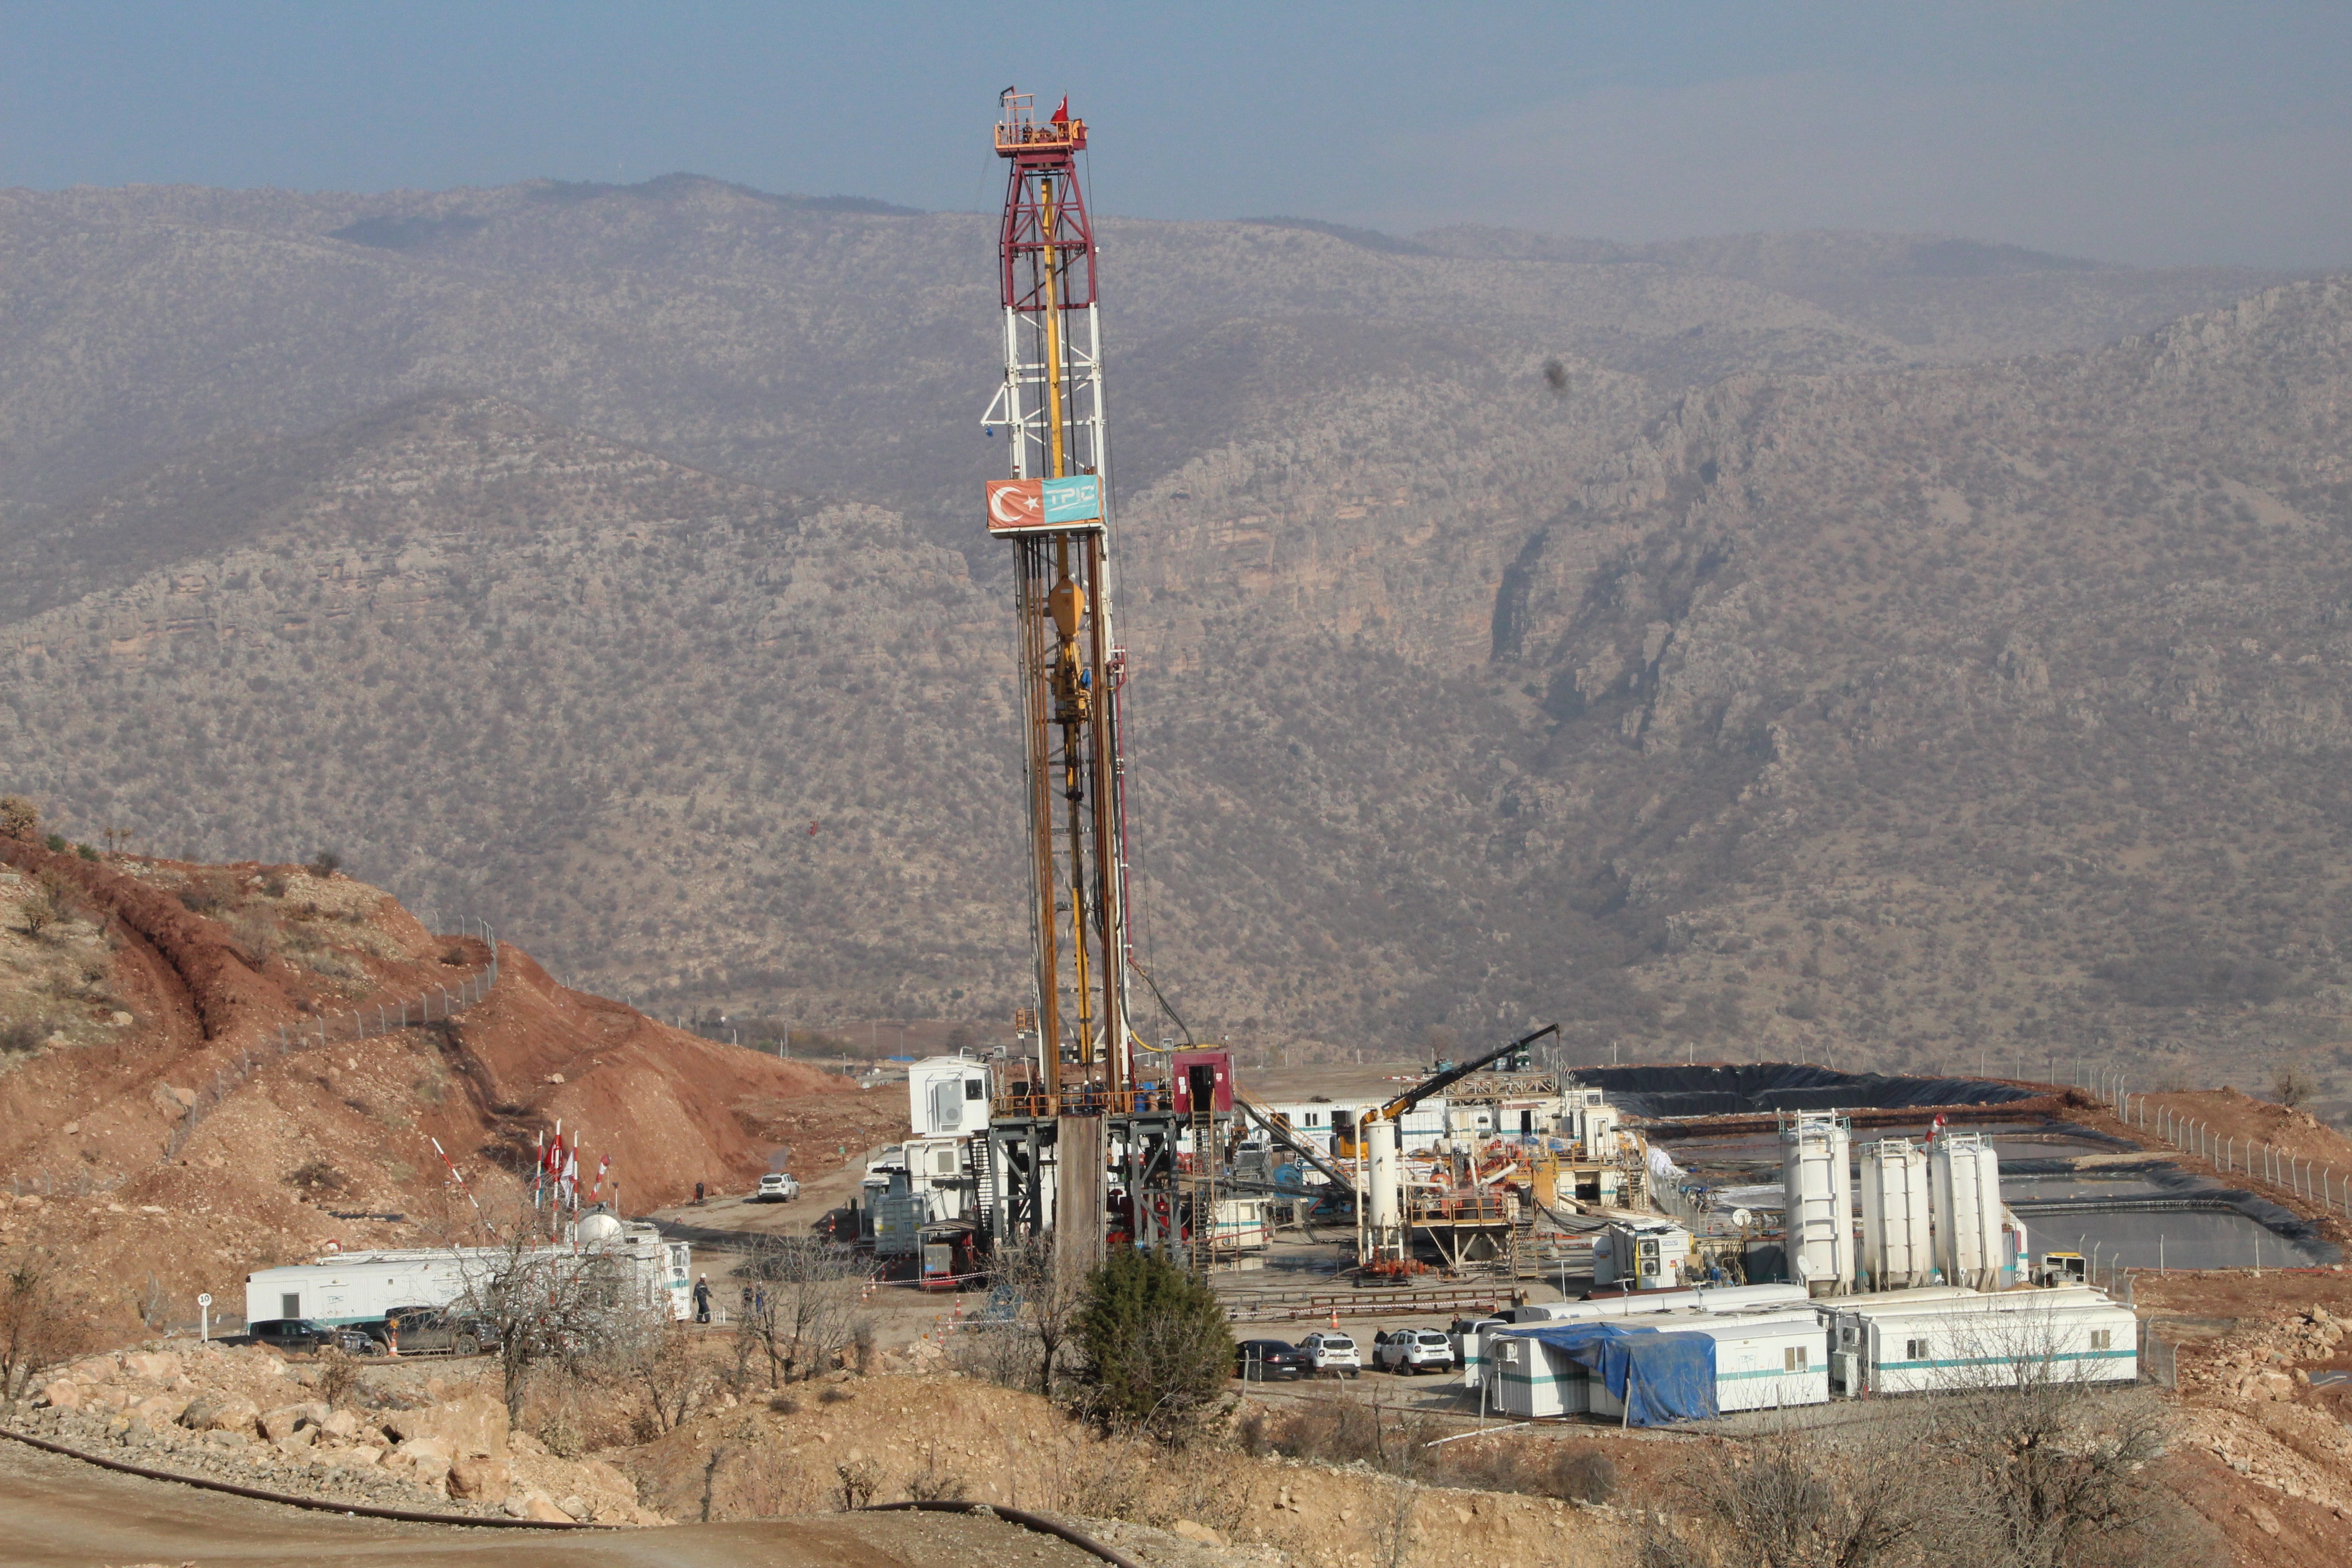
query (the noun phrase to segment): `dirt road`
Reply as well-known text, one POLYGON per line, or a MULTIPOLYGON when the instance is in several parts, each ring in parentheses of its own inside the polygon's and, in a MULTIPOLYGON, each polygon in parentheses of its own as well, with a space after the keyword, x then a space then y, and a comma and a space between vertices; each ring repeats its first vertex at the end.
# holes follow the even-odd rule
POLYGON ((195 1563, 206 1568, 312 1568, 327 1563, 479 1564, 486 1568, 944 1568, 977 1563, 1018 1563, 1041 1568, 1098 1568, 1098 1561, 1061 1542, 991 1519, 905 1513, 840 1515, 632 1531, 527 1531, 435 1526, 327 1515, 108 1472, 70 1459, 7 1443, 0 1448, 0 1558, 24 1568, 97 1568, 101 1565, 195 1563))

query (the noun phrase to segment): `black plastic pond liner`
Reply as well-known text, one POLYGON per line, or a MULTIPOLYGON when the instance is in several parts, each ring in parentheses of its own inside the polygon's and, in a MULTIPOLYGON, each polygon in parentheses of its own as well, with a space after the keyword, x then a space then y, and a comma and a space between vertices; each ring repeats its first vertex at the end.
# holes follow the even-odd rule
POLYGON ((1577 1081, 1604 1089, 1610 1101, 1632 1114, 1651 1117, 1681 1117, 1803 1110, 1879 1109, 2004 1103, 2038 1098, 2042 1091, 2005 1083, 1961 1078, 1927 1078, 1842 1072, 1809 1064, 1761 1063, 1711 1067, 1656 1065, 1574 1068, 1577 1081))

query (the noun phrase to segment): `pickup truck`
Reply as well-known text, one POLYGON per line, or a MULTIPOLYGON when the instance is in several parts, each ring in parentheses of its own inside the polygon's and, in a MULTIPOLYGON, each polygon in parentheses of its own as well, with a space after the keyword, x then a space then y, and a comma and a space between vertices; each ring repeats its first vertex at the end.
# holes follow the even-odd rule
POLYGON ((256 1342, 285 1352, 310 1352, 333 1347, 353 1354, 380 1354, 383 1348, 370 1334, 357 1328, 325 1325, 305 1319, 262 1320, 249 1324, 246 1332, 256 1342))
POLYGON ((443 1352, 468 1357, 499 1342, 496 1328, 453 1307, 408 1306, 391 1309, 382 1322, 368 1325, 369 1335, 400 1354, 443 1352))

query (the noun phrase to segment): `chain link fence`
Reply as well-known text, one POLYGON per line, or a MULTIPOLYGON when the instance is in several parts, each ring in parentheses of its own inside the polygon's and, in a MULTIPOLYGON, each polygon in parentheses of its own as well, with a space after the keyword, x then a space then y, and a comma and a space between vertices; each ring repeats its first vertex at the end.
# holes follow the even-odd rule
POLYGON ((488 964, 473 971, 454 986, 436 986, 410 997, 330 1014, 299 1025, 280 1026, 274 1039, 247 1048, 196 1093, 166 1146, 164 1160, 175 1159, 204 1121, 269 1061, 340 1043, 349 1043, 455 1018, 490 995, 498 982, 499 967, 496 932, 485 922, 464 920, 458 931, 445 934, 483 940, 489 954, 488 964))

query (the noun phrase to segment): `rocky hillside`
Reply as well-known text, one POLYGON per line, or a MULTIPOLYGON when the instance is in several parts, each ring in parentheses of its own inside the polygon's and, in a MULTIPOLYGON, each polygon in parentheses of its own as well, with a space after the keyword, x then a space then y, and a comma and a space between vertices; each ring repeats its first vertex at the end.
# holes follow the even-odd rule
MULTIPOLYGON (((1196 1030, 1402 1049, 1434 1023, 1475 1035, 1559 1015, 1580 1049, 1860 1057, 1886 1067, 2153 1050, 2192 1079, 2336 1042, 2329 872, 2345 815, 2325 781, 2341 716, 2329 626, 2344 301, 2335 283, 2294 284, 2168 325, 2263 280, 2231 272, 2141 273, 1937 237, 1821 235, 1631 248, 1465 230, 1400 239, 1276 221, 1105 226, 1121 434, 1120 632, 1133 652, 1133 809, 1143 951, 1196 1030)), ((0 196, 20 310, 0 331, 0 448, 13 454, 0 538, 0 783, 39 796, 72 827, 198 858, 338 851, 419 905, 488 915, 570 975, 672 1012, 706 1003, 792 1018, 1001 1017, 1023 998, 1020 859, 1001 555, 972 536, 963 499, 995 455, 970 428, 989 375, 987 226, 971 216, 847 209, 677 180, 363 198, 154 190, 0 196)))
POLYGON ((496 986, 453 1019, 350 1037, 350 1014, 409 1004, 485 973, 490 954, 481 941, 436 936, 383 891, 320 868, 252 863, 211 867, 125 856, 92 860, 0 838, 0 1251, 45 1251, 63 1258, 79 1299, 110 1333, 140 1321, 182 1323, 198 1290, 211 1290, 226 1316, 241 1311, 245 1272, 342 1246, 412 1245, 473 1234, 480 1212, 508 1225, 524 1199, 533 1139, 561 1119, 592 1166, 607 1155, 631 1212, 677 1201, 698 1181, 740 1187, 766 1169, 772 1146, 746 1128, 788 1123, 791 1104, 854 1094, 846 1079, 675 1031, 617 1004, 557 985, 520 949, 502 943, 496 986), (467 1188, 452 1188, 434 1140, 457 1162, 467 1188), (302 1043, 323 1022, 331 1043, 302 1043))
MULTIPOLYGON (((298 437, 427 392, 460 389, 520 402, 552 418, 774 488, 886 504, 940 537, 965 531, 971 484, 1000 466, 977 421, 997 374, 992 217, 781 196, 679 174, 625 187, 535 182, 495 189, 367 195, 164 187, 1 193, 0 504, 49 506, 195 446, 251 435, 298 437)), ((1634 375, 1669 391, 1742 370, 1886 363, 2096 342, 2247 292, 2267 279, 2243 272, 2151 272, 2031 258, 1990 276, 1930 280, 1939 320, 1888 326, 1803 296, 1815 286, 1900 288, 1941 242, 1907 237, 1808 237, 1774 247, 1768 269, 1738 246, 1651 254, 1548 247, 1531 235, 1478 246, 1406 242, 1281 222, 1160 224, 1112 217, 1102 224, 1123 483, 1134 489, 1237 438, 1293 434, 1299 416, 1372 380, 1407 390, 1428 375, 1495 368, 1529 385, 1547 355, 1634 375)))

